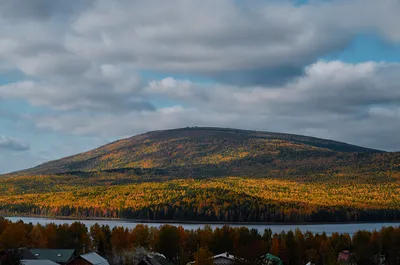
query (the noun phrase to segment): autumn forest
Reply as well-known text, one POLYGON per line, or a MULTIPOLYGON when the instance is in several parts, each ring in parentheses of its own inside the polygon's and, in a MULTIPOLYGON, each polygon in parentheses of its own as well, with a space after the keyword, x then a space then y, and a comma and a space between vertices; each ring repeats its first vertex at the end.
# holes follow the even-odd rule
POLYGON ((216 128, 185 128, 181 129, 152 132, 121 140, 85 153, 46 163, 34 168, 0 177, 0 212, 9 215, 30 215, 63 216, 86 218, 121 218, 147 220, 201 221, 222 222, 337 222, 360 221, 391 221, 400 219, 400 154, 380 151, 332 141, 303 136, 216 128))
POLYGON ((0 218, 0 250, 22 247, 35 248, 60 248, 75 249, 79 254, 85 250, 96 251, 109 260, 111 264, 119 264, 128 265, 132 264, 133 254, 141 249, 163 254, 173 264, 183 265, 194 259, 203 265, 213 255, 228 252, 234 254, 236 258, 235 265, 253 265, 264 264, 262 257, 269 253, 281 258, 284 264, 291 265, 300 265, 312 261, 316 264, 337 264, 338 253, 344 250, 349 250, 352 254, 351 259, 358 264, 368 265, 375 264, 380 257, 384 256, 388 265, 397 265, 400 258, 400 228, 387 227, 379 231, 358 231, 354 235, 334 233, 330 235, 324 234, 314 234, 310 232, 303 233, 299 230, 273 234, 269 228, 260 234, 256 229, 250 230, 246 227, 236 228, 225 226, 212 230, 210 226, 195 230, 186 230, 181 227, 164 225, 157 228, 139 224, 133 229, 95 225, 88 227, 78 222, 70 224, 58 225, 51 223, 44 226, 37 224, 19 222, 13 223, 5 219, 0 218), (117 259, 117 263, 111 262, 117 259))

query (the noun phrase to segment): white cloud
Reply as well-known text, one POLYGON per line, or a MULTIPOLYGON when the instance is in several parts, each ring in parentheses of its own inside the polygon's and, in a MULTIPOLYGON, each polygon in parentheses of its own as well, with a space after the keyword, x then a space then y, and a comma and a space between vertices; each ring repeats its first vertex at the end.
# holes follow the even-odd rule
POLYGON ((153 106, 142 98, 138 92, 141 88, 140 83, 140 78, 135 72, 128 68, 112 65, 101 65, 97 67, 94 66, 81 74, 69 79, 69 75, 61 76, 54 76, 47 78, 42 81, 21 81, 0 86, 0 98, 14 98, 25 99, 35 106, 45 106, 60 110, 101 110, 114 111, 142 109, 152 110, 153 106))
POLYGON ((261 84, 286 81, 291 77, 301 74, 302 68, 328 53, 345 47, 360 32, 377 32, 389 41, 400 42, 400 30, 396 25, 400 24, 400 3, 392 0, 354 0, 314 1, 307 5, 294 6, 288 1, 272 1, 242 2, 238 4, 236 0, 206 1, 185 1, 181 0, 161 1, 135 1, 123 0, 109 1, 105 0, 91 1, 33 1, 19 0, 15 2, 7 0, 0 7, 5 15, 0 18, 0 58, 28 75, 41 79, 53 76, 69 76, 73 78, 89 69, 92 65, 128 63, 137 70, 147 70, 195 74, 213 78, 221 82, 248 84, 261 84), (22 8, 14 8, 18 4, 22 8))
POLYGON ((295 69, 299 69, 331 51, 345 47, 355 35, 365 31, 376 31, 389 40, 400 41, 400 31, 396 26, 400 21, 399 15, 400 6, 397 2, 388 0, 379 1, 363 0, 316 2, 298 7, 291 5, 289 1, 243 2, 239 5, 234 0, 212 1, 189 1, 175 0, 166 2, 124 1, 99 1, 93 7, 80 14, 72 26, 73 30, 67 37, 66 46, 69 50, 76 52, 91 60, 127 60, 133 63, 136 67, 164 71, 187 72, 200 74, 223 80, 231 78, 229 71, 250 71, 242 77, 247 83, 267 80, 251 80, 245 76, 254 77, 254 72, 281 69, 274 74, 299 74, 295 69))
POLYGON ((160 81, 153 81, 142 91, 147 97, 162 96, 166 100, 172 99, 178 102, 175 107, 162 108, 155 111, 132 111, 117 115, 106 113, 79 116, 68 114, 57 116, 49 116, 35 117, 38 127, 80 134, 109 136, 129 135, 150 130, 189 126, 220 126, 246 128, 308 134, 350 142, 377 148, 390 149, 400 145, 397 135, 391 133, 400 129, 400 119, 397 108, 393 109, 393 105, 398 106, 400 101, 400 91, 396 88, 400 80, 400 64, 369 63, 349 64, 338 61, 330 62, 320 61, 307 67, 306 74, 280 87, 238 87, 222 85, 207 85, 193 83, 189 81, 167 78, 160 81), (380 134, 387 134, 386 138, 376 138, 380 134))
POLYGON ((0 2, 0 71, 16 71, 25 75, 24 80, 0 85, 0 100, 22 99, 34 106, 44 107, 40 114, 24 115, 40 129, 73 134, 115 138, 151 130, 190 126, 215 126, 290 132, 335 139, 382 149, 400 149, 397 133, 400 129, 399 110, 400 90, 398 90, 400 65, 371 62, 350 64, 338 61, 328 62, 318 60, 323 56, 346 47, 359 33, 379 33, 387 42, 400 43, 400 3, 392 0, 350 0, 312 1, 308 4, 295 6, 288 1, 246 1, 224 0, 187 1, 183 0, 159 1, 101 0, 94 1, 6 0, 0 2), (145 83, 140 76, 141 71, 168 73, 170 77, 145 83), (183 80, 176 78, 175 73, 212 79, 214 84, 196 83, 193 79, 183 80))

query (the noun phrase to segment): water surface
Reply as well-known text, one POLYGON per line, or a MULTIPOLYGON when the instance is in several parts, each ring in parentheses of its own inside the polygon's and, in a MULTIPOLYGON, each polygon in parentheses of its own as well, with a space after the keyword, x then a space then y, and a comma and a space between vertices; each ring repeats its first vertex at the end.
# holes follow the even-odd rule
MULTIPOLYGON (((341 223, 333 224, 292 224, 288 225, 284 224, 275 224, 271 225, 257 224, 228 224, 232 227, 247 227, 250 229, 257 229, 262 234, 266 228, 270 228, 273 233, 278 233, 291 230, 293 231, 298 228, 303 232, 309 231, 315 234, 324 232, 329 235, 334 232, 354 234, 357 230, 365 230, 370 231, 379 230, 383 227, 391 226, 396 227, 400 227, 400 222, 395 222, 391 223, 355 223, 345 224, 341 223)), ((31 217, 4 217, 15 223, 20 220, 26 223, 40 224, 45 225, 49 223, 62 224, 70 224, 77 221, 85 224, 88 228, 97 223, 100 225, 109 225, 111 229, 114 227, 120 226, 131 229, 132 228, 139 224, 144 224, 150 227, 158 227, 164 224, 155 222, 149 223, 142 223, 133 221, 119 220, 84 220, 62 219, 31 217)), ((181 226, 187 230, 202 228, 207 224, 200 223, 196 224, 192 223, 188 224, 173 223, 169 223, 170 225, 181 226)), ((209 224, 214 229, 218 227, 221 227, 225 224, 209 224)))

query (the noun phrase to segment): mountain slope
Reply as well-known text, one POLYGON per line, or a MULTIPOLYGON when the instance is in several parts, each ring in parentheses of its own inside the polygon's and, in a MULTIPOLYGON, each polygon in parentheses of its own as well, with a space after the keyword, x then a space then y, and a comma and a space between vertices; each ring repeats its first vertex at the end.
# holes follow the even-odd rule
POLYGON ((238 162, 245 160, 268 160, 272 162, 283 157, 290 160, 300 160, 304 157, 313 158, 324 157, 328 159, 340 154, 353 153, 375 154, 383 152, 378 150, 370 149, 339 142, 311 137, 287 134, 216 128, 185 128, 179 129, 150 132, 114 142, 91 151, 54 161, 48 162, 34 168, 23 171, 17 172, 18 175, 60 173, 72 171, 94 171, 124 168, 146 168, 199 167, 210 165, 217 166, 223 164, 238 162))
POLYGON ((400 153, 389 153, 333 141, 298 135, 215 128, 184 128, 180 129, 150 132, 114 142, 91 151, 49 162, 30 169, 10 174, 0 179, 0 214, 28 214, 52 216, 124 218, 154 220, 252 222, 317 222, 358 221, 392 221, 400 219, 400 153))

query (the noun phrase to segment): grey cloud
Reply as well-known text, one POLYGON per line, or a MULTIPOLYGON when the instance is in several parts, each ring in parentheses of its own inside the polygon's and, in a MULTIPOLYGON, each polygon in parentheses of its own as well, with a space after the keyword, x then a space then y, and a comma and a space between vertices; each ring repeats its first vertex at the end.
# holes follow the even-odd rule
POLYGON ((400 6, 393 0, 341 0, 316 2, 296 7, 285 1, 257 1, 257 5, 231 0, 186 1, 182 0, 156 1, 100 0, 81 4, 75 1, 6 1, 0 3, 0 43, 0 68, 6 67, 20 71, 27 75, 27 80, 0 86, 0 99, 16 98, 27 100, 32 104, 59 110, 54 113, 27 117, 37 123, 37 127, 70 133, 116 137, 154 129, 161 129, 192 125, 224 126, 301 133, 351 142, 378 148, 400 148, 400 144, 392 132, 400 131, 398 110, 400 93, 396 86, 399 82, 399 65, 369 63, 352 65, 339 62, 315 62, 318 58, 347 45, 355 35, 365 31, 377 32, 389 42, 400 42, 399 18, 400 6), (169 79, 153 82, 145 88, 137 73, 142 70, 197 75, 211 78, 223 84, 212 85, 196 84, 189 81, 169 79), (175 107, 157 108, 150 102, 161 97, 176 103, 175 107), (21 10, 13 9, 14 3, 25 4, 21 10), (386 136, 378 142, 379 131, 386 136), (41 4, 50 5, 38 11, 41 4))
POLYGON ((300 76, 304 73, 304 69, 303 65, 292 65, 294 66, 287 65, 287 66, 272 68, 274 69, 253 69, 249 70, 229 71, 224 71, 213 73, 205 74, 205 76, 209 76, 215 80, 224 83, 231 85, 247 86, 252 85, 282 85, 289 82, 294 78, 300 76))
MULTIPOLYGON (((43 81, 22 81, 0 86, 0 97, 7 98, 20 98, 29 101, 32 105, 39 106, 45 106, 60 110, 80 110, 103 111, 118 112, 130 110, 154 110, 153 105, 140 95, 141 85, 140 77, 133 71, 129 68, 111 65, 102 65, 98 67, 94 66, 81 74, 75 73, 72 78, 67 75, 63 76, 56 76, 49 77, 43 81)), ((36 68, 31 68, 35 71, 41 71, 36 68)))
POLYGON ((126 113, 117 117, 109 114, 82 117, 78 118, 71 115, 66 115, 54 117, 42 117, 37 120, 37 126, 63 132, 67 131, 74 134, 95 135, 103 137, 128 136, 152 130, 175 128, 189 126, 210 126, 249 129, 278 132, 294 133, 319 137, 327 139, 333 139, 363 146, 391 151, 400 151, 400 142, 397 133, 400 129, 399 117, 382 119, 379 115, 372 116, 367 119, 360 120, 344 116, 311 113, 307 116, 290 115, 252 115, 224 112, 218 112, 206 110, 176 108, 172 110, 147 113, 136 112, 126 113), (127 124, 127 120, 136 122, 127 124))
POLYGON ((25 74, 37 77, 51 77, 57 75, 61 75, 64 77, 68 76, 73 77, 78 77, 83 73, 89 70, 91 66, 89 62, 80 58, 76 56, 65 53, 51 53, 47 52, 46 54, 42 54, 34 56, 21 58, 17 63, 19 67, 25 74))
POLYGON ((39 79, 55 76, 68 76, 74 78, 95 64, 131 64, 134 69, 174 73, 185 73, 205 76, 227 84, 246 85, 280 85, 294 77, 300 76, 304 66, 312 63, 322 56, 346 46, 356 34, 366 31, 376 31, 389 41, 400 41, 400 30, 394 26, 400 23, 400 5, 394 1, 353 0, 347 1, 340 0, 317 2, 294 7, 289 1, 272 1, 242 2, 238 4, 235 0, 207 1, 138 1, 120 0, 112 1, 100 0, 96 1, 22 0, 13 1, 7 0, 1 3, 0 9, 14 18, 13 22, 6 16, 0 16, 0 59, 29 75, 39 79), (53 19, 49 21, 38 19, 43 17, 53 19), (359 10, 363 10, 363 16, 358 16, 359 10))
POLYGON ((151 69, 161 71, 195 73, 214 78, 219 81, 230 83, 236 82, 247 85, 262 84, 274 84, 300 74, 303 67, 325 54, 345 47, 353 37, 361 31, 368 30, 377 31, 387 38, 394 41, 400 40, 400 32, 391 25, 400 21, 397 15, 400 10, 400 6, 392 1, 336 1, 322 2, 294 7, 288 1, 276 2, 243 3, 236 5, 234 0, 190 2, 175 0, 156 4, 143 1, 115 1, 111 4, 106 1, 98 1, 93 7, 80 15, 73 25, 74 32, 68 36, 66 48, 93 59, 120 60, 125 57, 139 68, 151 69), (385 18, 376 15, 376 9, 385 14, 385 18), (359 10, 363 10, 363 16, 357 16, 359 10), (150 19, 143 14, 154 14, 150 19), (338 20, 338 15, 344 19, 338 20))
POLYGON ((377 2, 368 0, 331 1, 327 3, 311 4, 296 7, 287 2, 261 2, 249 4, 243 2, 239 6, 234 0, 190 2, 178 0, 153 2, 143 1, 82 1, 57 1, 43 0, 35 1, 19 0, 15 1, 5 0, 1 9, 17 20, 11 22, 3 16, 0 20, 0 57, 26 74, 39 78, 55 75, 75 75, 85 71, 93 63, 109 63, 113 64, 130 63, 137 69, 142 69, 203 75, 228 84, 252 85, 263 84, 281 84, 295 76, 299 76, 304 65, 310 64, 321 56, 343 47, 357 34, 362 30, 377 30, 391 40, 397 40, 398 30, 391 25, 398 20, 399 5, 387 0, 377 2), (68 19, 54 19, 52 23, 34 20, 31 16, 14 14, 13 12, 27 12, 35 17, 50 16, 61 14, 68 19), (377 9, 386 14, 384 19, 374 14, 377 9), (360 9, 364 10, 364 16, 354 16, 360 9), (337 16, 342 13, 344 18, 338 21, 337 16))
POLYGON ((28 20, 30 19, 47 20, 55 16, 62 17, 66 15, 70 15, 76 12, 80 9, 87 7, 94 1, 92 0, 86 0, 78 1, 71 5, 70 1, 56 0, 37 0, 33 1, 27 0, 2 0, 0 3, 0 15, 4 18, 6 18, 14 21, 19 19, 28 20))
POLYGON ((151 82, 145 91, 152 94, 162 94, 174 99, 178 99, 195 106, 240 112, 272 114, 283 114, 302 113, 312 111, 343 114, 350 113, 360 115, 359 111, 365 112, 369 106, 379 104, 385 105, 400 103, 400 91, 395 87, 399 80, 400 64, 384 64, 371 62, 356 64, 349 64, 338 61, 327 62, 320 61, 305 68, 304 75, 282 85, 268 86, 255 86, 249 87, 218 85, 212 86, 194 84, 188 81, 175 80, 170 78, 155 82, 151 82))
POLYGON ((3 149, 11 151, 26 151, 30 149, 30 147, 28 144, 16 139, 11 138, 6 136, 1 136, 0 134, 0 149, 3 149))
POLYGON ((41 0, 34 1, 24 0, 3 0, 0 5, 0 12, 1 16, 12 19, 19 18, 48 18, 52 13, 55 1, 41 0))
POLYGON ((109 136, 129 135, 150 130, 189 126, 221 126, 297 133, 329 138, 366 146, 388 150, 400 150, 400 142, 396 134, 400 129, 400 91, 395 87, 399 82, 400 64, 371 63, 349 64, 338 61, 330 62, 320 61, 305 68, 304 75, 282 86, 256 86, 250 87, 198 84, 188 81, 171 78, 151 82, 143 91, 143 97, 162 96, 177 102, 175 107, 160 108, 154 111, 134 111, 122 113, 117 116, 108 113, 85 115, 78 117, 68 113, 58 116, 47 116, 33 117, 38 127, 77 134, 109 136), (126 123, 127 120, 136 121, 133 123, 126 123))

